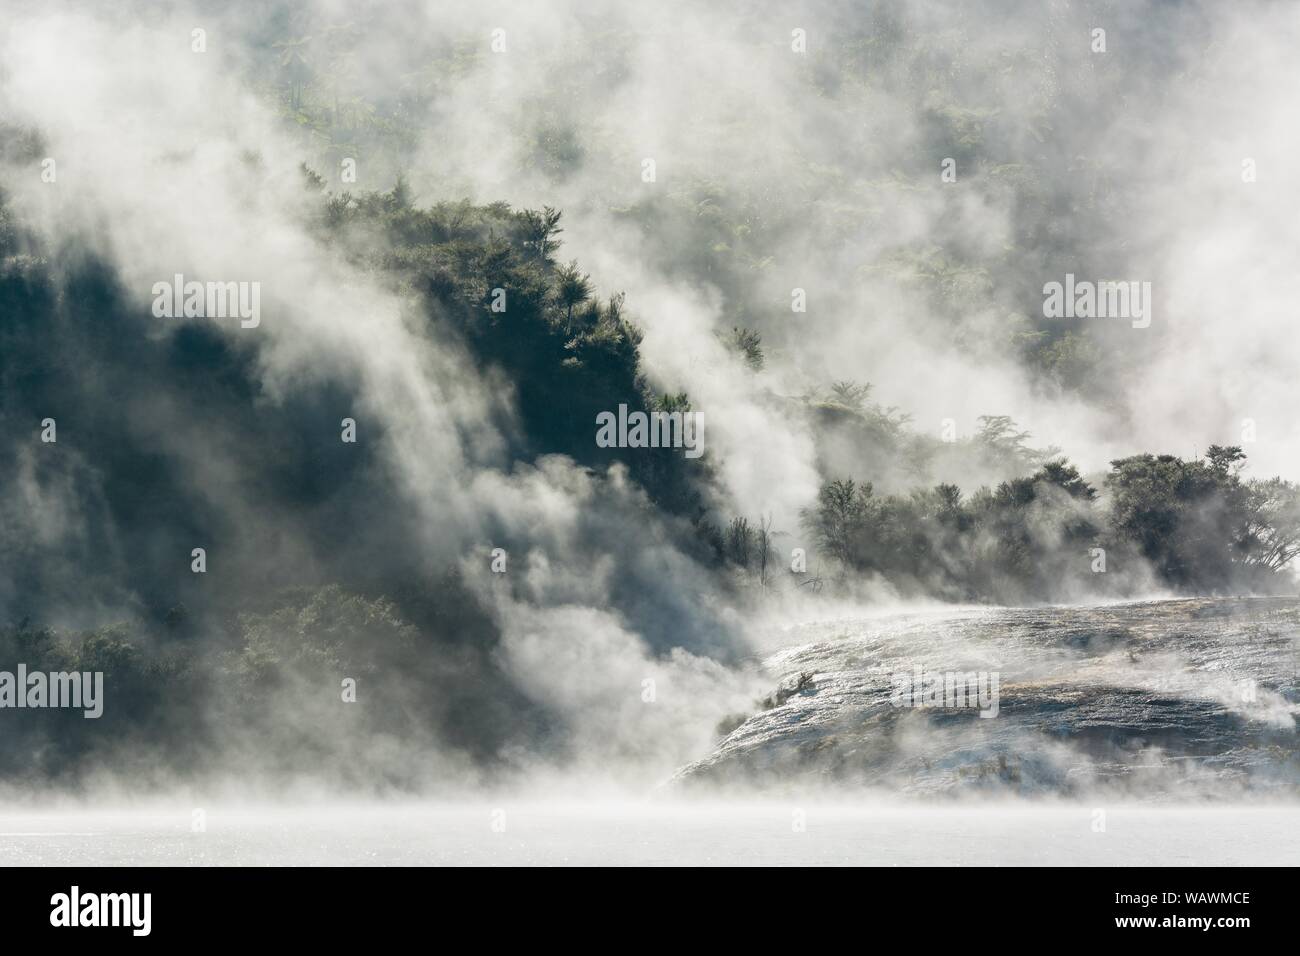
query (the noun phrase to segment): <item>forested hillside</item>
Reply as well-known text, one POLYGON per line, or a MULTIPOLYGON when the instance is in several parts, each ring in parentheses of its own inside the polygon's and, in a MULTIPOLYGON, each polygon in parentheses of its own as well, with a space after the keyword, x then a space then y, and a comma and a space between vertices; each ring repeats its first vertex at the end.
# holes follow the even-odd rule
POLYGON ((993 31, 969 4, 818 3, 795 15, 770 2, 740 22, 718 10, 516 12, 500 24, 472 5, 380 5, 348 15, 322 5, 269 2, 208 11, 202 25, 128 4, 119 21, 90 11, 50 22, 24 9, 28 41, 0 40, 0 666, 104 672, 110 694, 103 718, 8 712, 0 777, 80 783, 105 767, 149 777, 241 770, 269 779, 325 774, 359 786, 413 788, 448 775, 470 780, 552 759, 674 767, 706 745, 718 719, 749 701, 750 632, 782 615, 909 600, 1019 605, 1184 595, 1294 593, 1300 494, 1289 473, 1290 313, 1288 244, 1251 220, 1286 208, 1287 178, 1243 180, 1244 133, 1201 165, 1184 118, 1217 130, 1259 98, 1236 71, 1252 38, 1213 33, 1210 14, 1154 3, 1146 29, 1103 3, 1117 48, 1094 50, 1092 10, 1024 2, 993 31), (1075 276, 1153 283, 1158 291, 1150 325, 1047 314, 1044 284, 1075 276), (598 419, 617 411, 701 416, 704 453, 598 442, 598 419), (177 280, 257 285, 259 318, 163 314, 151 289, 177 280), (1165 184, 1195 182, 1196 213, 1165 184))

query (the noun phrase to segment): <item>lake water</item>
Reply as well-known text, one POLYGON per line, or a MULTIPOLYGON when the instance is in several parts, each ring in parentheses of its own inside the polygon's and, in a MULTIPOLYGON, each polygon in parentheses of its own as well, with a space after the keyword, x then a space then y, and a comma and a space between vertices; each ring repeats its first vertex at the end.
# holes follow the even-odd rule
POLYGON ((496 805, 395 805, 206 809, 206 832, 193 832, 190 811, 162 810, 0 811, 0 865, 157 865, 755 865, 759 864, 880 865, 1294 865, 1300 862, 1300 809, 1287 807, 999 806, 921 807, 770 803, 599 804, 504 804, 496 805))

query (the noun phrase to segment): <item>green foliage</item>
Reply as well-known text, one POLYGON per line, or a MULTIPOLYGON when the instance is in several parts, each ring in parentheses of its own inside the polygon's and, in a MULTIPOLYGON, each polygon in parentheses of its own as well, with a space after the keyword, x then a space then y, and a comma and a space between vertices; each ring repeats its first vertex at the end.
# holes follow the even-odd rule
POLYGON ((1171 585, 1188 590, 1249 590, 1286 565, 1296 553, 1295 488, 1279 479, 1263 482, 1242 482, 1239 471, 1245 456, 1239 447, 1212 445, 1204 460, 1185 461, 1169 455, 1139 455, 1115 461, 1107 484, 1112 500, 1112 521, 1116 532, 1134 545, 1171 585))
POLYGON ((259 776, 334 773, 364 787, 406 784, 417 771, 391 762, 382 742, 396 738, 454 744, 490 760, 499 742, 539 719, 534 706, 520 697, 491 666, 492 629, 451 574, 441 580, 437 605, 431 608, 417 595, 402 595, 416 626, 389 597, 371 597, 334 585, 293 588, 273 596, 263 608, 235 616, 227 633, 210 634, 206 642, 157 643, 137 624, 122 623, 82 632, 62 632, 25 623, 0 628, 0 669, 12 670, 18 661, 33 671, 102 672, 103 716, 87 721, 78 710, 5 710, 6 747, 0 750, 0 770, 10 781, 70 778, 107 766, 121 773, 140 762, 152 772, 245 772, 259 776), (356 681, 358 705, 342 700, 342 680, 356 681))
POLYGON ((817 507, 802 512, 801 518, 817 546, 839 564, 841 570, 860 569, 865 566, 859 548, 860 540, 868 523, 872 508, 872 488, 870 484, 859 486, 851 479, 827 481, 819 491, 817 507))
POLYGON ((726 560, 740 568, 750 568, 756 544, 755 537, 755 529, 750 527, 748 520, 742 516, 733 519, 726 530, 724 541, 724 553, 726 560))
POLYGON ((1300 552, 1300 486, 1276 477, 1264 480, 1254 480, 1247 483, 1246 512, 1239 539, 1239 550, 1243 561, 1248 564, 1275 573, 1285 569, 1300 552))
MULTIPOLYGON (((880 574, 904 590, 1007 603, 1059 599, 1143 580, 1149 567, 1163 584, 1175 589, 1198 593, 1263 589, 1300 553, 1300 488, 1279 479, 1243 482, 1237 473, 1244 456, 1239 448, 1212 446, 1205 460, 1185 461, 1172 456, 1141 455, 1115 461, 1106 482, 1107 501, 1064 460, 1047 461, 1032 475, 981 488, 963 502, 960 489, 949 483, 905 495, 875 496, 871 485, 847 479, 830 480, 821 487, 817 506, 802 514, 804 528, 819 550, 835 562, 842 576, 880 574), (1111 555, 1110 578, 1091 577, 1090 553, 1093 546, 1104 546, 1111 555)), ((1021 455, 1026 435, 1001 416, 985 418, 979 441, 1021 455)))
POLYGON ((761 371, 765 364, 765 358, 761 343, 761 337, 759 333, 753 330, 734 326, 730 331, 721 337, 725 346, 740 355, 747 366, 753 371, 761 371))
POLYGON ((416 629, 401 620, 394 604, 386 598, 371 600, 348 592, 336 584, 290 597, 290 602, 269 613, 243 615, 239 621, 243 645, 227 665, 238 689, 247 695, 281 683, 287 671, 322 681, 335 674, 368 675, 410 653, 416 642, 416 629))
POLYGON ((591 294, 590 276, 581 272, 575 260, 557 270, 555 277, 555 295, 559 303, 565 310, 565 329, 566 335, 571 329, 574 308, 587 300, 591 294))
POLYGON ((344 251, 361 268, 386 272, 397 287, 419 297, 430 321, 462 339, 481 365, 498 370, 512 384, 527 446, 519 451, 525 457, 549 453, 565 454, 584 464, 599 467, 621 459, 657 504, 681 515, 698 510, 698 482, 707 478, 707 468, 689 470, 681 453, 673 449, 599 449, 593 440, 596 415, 626 402, 630 410, 689 410, 685 396, 657 396, 647 388, 640 366, 641 332, 630 318, 622 292, 599 299, 590 276, 574 261, 559 265, 554 258, 561 243, 561 213, 556 209, 514 210, 502 202, 479 207, 468 202, 443 202, 424 208, 413 205, 401 178, 390 193, 326 194, 315 222, 321 240, 344 251), (504 310, 494 309, 498 290, 504 291, 504 310))
POLYGON ((561 212, 545 205, 541 211, 525 210, 520 213, 520 235, 523 246, 540 261, 549 262, 553 254, 560 244, 558 237, 564 230, 559 225, 561 212))
POLYGON ((309 167, 305 161, 298 166, 303 177, 306 188, 313 192, 319 192, 323 191, 326 185, 325 179, 309 167))
POLYGON ((832 400, 843 407, 857 411, 862 411, 866 400, 870 393, 872 387, 869 383, 861 385, 845 381, 835 382, 831 387, 832 400))

